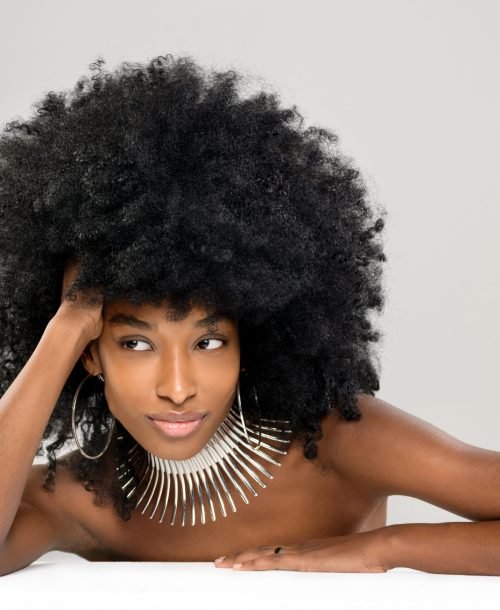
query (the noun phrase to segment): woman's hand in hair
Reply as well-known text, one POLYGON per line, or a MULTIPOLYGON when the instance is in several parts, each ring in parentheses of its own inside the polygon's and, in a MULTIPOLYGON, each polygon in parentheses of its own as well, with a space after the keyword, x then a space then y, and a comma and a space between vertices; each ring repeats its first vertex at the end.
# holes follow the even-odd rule
POLYGON ((103 299, 101 291, 97 289, 83 291, 75 288, 74 284, 77 278, 79 271, 79 267, 78 262, 74 259, 70 259, 67 263, 65 268, 62 285, 61 300, 61 304, 55 317, 67 323, 81 325, 81 329, 89 342, 99 337, 102 332, 103 326, 102 311, 103 303, 103 299))

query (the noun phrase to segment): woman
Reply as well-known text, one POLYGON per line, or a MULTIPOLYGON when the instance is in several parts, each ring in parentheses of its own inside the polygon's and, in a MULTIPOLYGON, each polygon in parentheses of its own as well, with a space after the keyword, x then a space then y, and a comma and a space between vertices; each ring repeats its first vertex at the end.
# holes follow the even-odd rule
POLYGON ((53 548, 73 552, 90 560, 213 561, 219 568, 367 572, 382 572, 397 566, 444 573, 500 574, 500 454, 472 447, 373 396, 379 387, 374 348, 380 337, 370 317, 384 306, 380 270, 385 259, 380 240, 383 220, 371 209, 360 173, 339 153, 333 132, 313 127, 304 130, 297 108, 281 108, 277 94, 262 91, 246 97, 238 90, 243 78, 233 72, 207 72, 189 58, 164 57, 105 73, 99 60, 91 78, 81 78, 72 92, 46 94, 32 119, 7 124, 0 143, 2 387, 0 410, 0 575, 18 570, 53 548), (415 496, 471 519, 475 523, 385 525, 387 497, 394 494, 415 496), (32 466, 34 456, 46 447, 48 464, 32 466), (78 448, 56 456, 72 438, 78 448))

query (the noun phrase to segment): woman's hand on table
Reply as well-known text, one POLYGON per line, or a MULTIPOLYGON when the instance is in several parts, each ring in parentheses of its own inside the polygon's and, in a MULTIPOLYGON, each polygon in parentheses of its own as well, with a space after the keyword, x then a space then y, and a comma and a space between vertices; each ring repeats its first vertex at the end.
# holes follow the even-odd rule
POLYGON ((281 570, 327 572, 385 572, 390 568, 383 560, 385 544, 384 528, 377 530, 355 534, 310 540, 301 544, 279 547, 279 543, 274 546, 264 546, 233 554, 215 560, 216 567, 237 569, 241 571, 250 570, 281 570), (274 552, 277 548, 281 548, 279 553, 274 552))

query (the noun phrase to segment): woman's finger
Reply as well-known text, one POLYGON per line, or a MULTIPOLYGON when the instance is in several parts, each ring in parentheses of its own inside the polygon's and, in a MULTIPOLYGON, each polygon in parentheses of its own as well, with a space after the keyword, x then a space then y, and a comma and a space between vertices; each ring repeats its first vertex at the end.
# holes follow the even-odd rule
MULTIPOLYGON (((233 564, 233 569, 240 571, 254 571, 279 570, 308 571, 308 563, 304 559, 304 554, 284 550, 277 554, 273 552, 269 554, 262 555, 250 560, 233 564)), ((311 565, 309 562, 309 569, 313 569, 311 565)))
POLYGON ((233 567, 234 564, 248 562, 260 557, 272 554, 274 555, 277 548, 280 549, 280 554, 285 551, 283 547, 269 546, 261 546, 238 553, 232 554, 215 560, 216 567, 233 567))

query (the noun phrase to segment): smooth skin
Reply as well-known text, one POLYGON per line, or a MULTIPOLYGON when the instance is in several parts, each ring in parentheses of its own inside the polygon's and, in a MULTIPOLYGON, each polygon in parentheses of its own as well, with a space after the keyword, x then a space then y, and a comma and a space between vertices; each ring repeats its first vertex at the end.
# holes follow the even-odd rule
POLYGON ((103 332, 83 357, 84 366, 91 373, 101 372, 105 380, 104 391, 110 410, 142 447, 159 457, 180 460, 188 459, 200 451, 221 424, 234 402, 240 369, 240 353, 237 324, 227 318, 212 322, 208 319, 208 326, 199 326, 207 315, 206 309, 193 308, 185 320, 178 322, 167 322, 163 308, 149 305, 135 306, 120 300, 106 308, 103 332), (167 439, 152 426, 147 415, 171 410, 178 412, 191 410, 206 413, 203 425, 195 437, 167 439))
MULTIPOLYGON (((224 318, 200 327, 209 312, 198 306, 182 321, 169 321, 163 307, 116 302, 103 309, 99 293, 72 294, 71 288, 78 270, 75 261, 68 265, 63 281, 61 305, 26 365, 0 401, 0 461, 4 465, 0 479, 0 576, 20 569, 50 550, 70 551, 93 561, 215 561, 217 567, 244 570, 282 569, 308 571, 357 572, 383 572, 399 565, 443 573, 500 574, 500 453, 467 445, 433 426, 377 398, 360 394, 357 399, 364 418, 357 422, 344 422, 336 411, 322 421, 323 437, 318 443, 318 459, 311 461, 304 459, 301 443, 293 443, 279 466, 269 469, 275 478, 247 505, 236 498, 237 511, 213 522, 186 527, 160 524, 135 510, 129 522, 121 520, 111 505, 97 506, 92 495, 73 476, 61 458, 54 491, 50 493, 41 487, 46 465, 32 466, 33 456, 66 378, 79 358, 91 375, 103 374, 109 409, 144 448, 164 458, 187 459, 200 450, 222 421, 233 402, 240 369, 240 351, 237 322, 224 318), (475 522, 471 523, 385 525, 387 498, 392 494, 417 497, 475 522), (164 438, 148 421, 148 412, 194 409, 208 413, 202 427, 188 439, 164 438)), ((113 467, 112 446, 106 455, 107 477, 113 467)))

